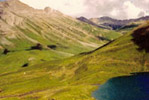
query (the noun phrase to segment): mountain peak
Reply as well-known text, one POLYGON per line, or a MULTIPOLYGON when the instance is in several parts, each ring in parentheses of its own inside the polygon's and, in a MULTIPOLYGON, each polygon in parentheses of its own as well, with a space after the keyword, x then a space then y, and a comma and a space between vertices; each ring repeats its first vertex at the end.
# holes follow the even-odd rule
POLYGON ((9 9, 14 11, 15 10, 19 11, 17 10, 30 9, 32 8, 18 0, 1 0, 4 2, 0 2, 0 6, 2 9, 9 8, 11 8, 9 9))
POLYGON ((103 17, 98 18, 101 20, 116 20, 112 18, 107 16, 103 16, 103 17))
POLYGON ((53 9, 49 7, 45 7, 44 10, 47 14, 49 14, 53 12, 54 10, 53 9))
POLYGON ((0 2, 7 3, 18 3, 16 2, 22 3, 18 0, 0 0, 0 2))
POLYGON ((88 19, 83 16, 76 18, 79 19, 88 19))

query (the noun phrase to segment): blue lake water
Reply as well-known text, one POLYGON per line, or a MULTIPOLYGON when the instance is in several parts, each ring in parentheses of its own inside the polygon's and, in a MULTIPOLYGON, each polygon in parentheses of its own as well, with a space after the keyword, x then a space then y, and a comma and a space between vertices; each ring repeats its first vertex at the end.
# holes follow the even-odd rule
POLYGON ((114 78, 111 79, 104 84, 100 86, 98 90, 93 93, 93 97, 97 99, 95 100, 149 100, 149 74, 147 73, 145 74, 140 74, 129 76, 120 77, 114 78))

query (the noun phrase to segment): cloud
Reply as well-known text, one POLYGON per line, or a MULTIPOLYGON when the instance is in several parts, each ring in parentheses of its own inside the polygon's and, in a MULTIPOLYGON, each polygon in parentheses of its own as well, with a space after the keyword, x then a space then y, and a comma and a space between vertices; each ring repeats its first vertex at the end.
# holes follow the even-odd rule
POLYGON ((145 15, 145 13, 144 12, 140 12, 138 15, 138 17, 146 16, 145 15))
POLYGON ((93 17, 98 16, 96 17, 103 16, 108 16, 119 19, 124 19, 137 18, 140 13, 143 12, 145 16, 146 15, 149 15, 149 14, 147 10, 149 10, 149 5, 148 7, 149 3, 148 0, 146 0, 146 2, 143 0, 94 0, 90 1, 86 1, 86 5, 88 5, 88 14, 85 14, 89 16, 87 17, 93 17))
POLYGON ((84 1, 86 0, 19 0, 21 1, 27 4, 28 4, 33 7, 39 9, 43 9, 48 6, 52 8, 60 11, 66 14, 73 16, 79 15, 85 11, 86 11, 86 7, 84 5, 84 1))
POLYGON ((137 18, 138 16, 140 17, 144 15, 149 15, 149 0, 20 0, 23 2, 30 5, 31 6, 35 8, 42 9, 47 6, 51 7, 52 8, 60 11, 65 14, 75 17, 84 16, 88 18, 94 17, 107 16, 114 17, 112 18, 122 19, 137 18))
POLYGON ((142 11, 145 15, 145 11, 144 10, 140 8, 135 6, 131 1, 127 1, 125 2, 124 3, 123 8, 126 13, 127 13, 127 17, 130 18, 134 18, 138 17, 138 16, 142 11))

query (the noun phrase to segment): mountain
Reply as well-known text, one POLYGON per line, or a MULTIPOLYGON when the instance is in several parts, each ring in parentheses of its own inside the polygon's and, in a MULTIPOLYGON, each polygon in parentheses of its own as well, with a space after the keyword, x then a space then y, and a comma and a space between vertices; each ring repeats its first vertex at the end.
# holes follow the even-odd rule
POLYGON ((110 29, 103 26, 97 24, 84 17, 78 17, 80 18, 76 18, 81 21, 92 25, 97 27, 105 29, 110 29))
POLYGON ((127 75, 128 77, 131 73, 142 72, 149 72, 149 52, 148 47, 149 47, 148 43, 149 37, 149 23, 147 23, 141 26, 140 26, 133 31, 129 32, 123 36, 115 40, 110 43, 99 48, 91 52, 87 52, 73 57, 61 60, 43 62, 43 63, 33 65, 25 68, 21 67, 15 70, 12 70, 12 67, 8 65, 7 69, 11 69, 11 71, 1 69, 0 78, 1 76, 0 85, 0 99, 23 100, 62 100, 96 100, 92 97, 92 92, 96 90, 98 86, 102 84, 110 78, 120 76, 127 75))
POLYGON ((85 23, 83 23, 69 16, 65 15, 58 11, 51 8, 47 7, 43 10, 38 9, 34 9, 23 3, 18 0, 7 0, 5 1, 0 2, 0 55, 1 53, 0 60, 0 66, 10 66, 14 65, 15 67, 24 65, 22 64, 29 63, 29 65, 31 65, 37 63, 39 63, 50 60, 54 60, 61 59, 72 56, 79 53, 89 51, 94 49, 120 36, 121 36, 121 34, 117 32, 100 29, 98 28, 85 23), (8 64, 9 59, 7 58, 10 58, 10 63, 8 64))
MULTIPOLYGON (((121 33, 111 30, 103 29, 77 20, 69 16, 65 15, 60 12, 47 7, 44 10, 34 9, 25 4, 24 4, 17 0, 9 0, 0 2, 0 69, 0 99, 5 100, 95 100, 92 96, 93 91, 94 91, 101 85, 111 78, 115 77, 124 76, 129 76, 133 73, 134 74, 141 72, 149 72, 149 22, 147 22, 138 27, 133 30, 128 30, 126 34, 122 35, 121 33)), ((129 25, 127 28, 126 25, 120 30, 128 29, 129 25)))
MULTIPOLYGON (((98 25, 102 25, 110 28, 114 30, 124 27, 129 24, 138 22, 143 21, 149 20, 149 16, 144 16, 146 17, 142 17, 135 19, 121 20, 119 20, 108 17, 94 18, 92 18, 89 20, 97 24, 98 25)), ((139 24, 135 24, 136 26, 139 24)))

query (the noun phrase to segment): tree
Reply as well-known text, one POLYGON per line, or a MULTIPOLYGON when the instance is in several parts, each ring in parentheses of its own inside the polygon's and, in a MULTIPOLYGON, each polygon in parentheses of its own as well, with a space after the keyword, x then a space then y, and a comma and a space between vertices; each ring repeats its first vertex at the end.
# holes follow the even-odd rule
POLYGON ((4 49, 3 54, 7 55, 10 51, 8 49, 4 49))
POLYGON ((34 50, 34 49, 41 50, 43 49, 42 45, 39 43, 37 43, 36 46, 32 46, 31 49, 34 50))

